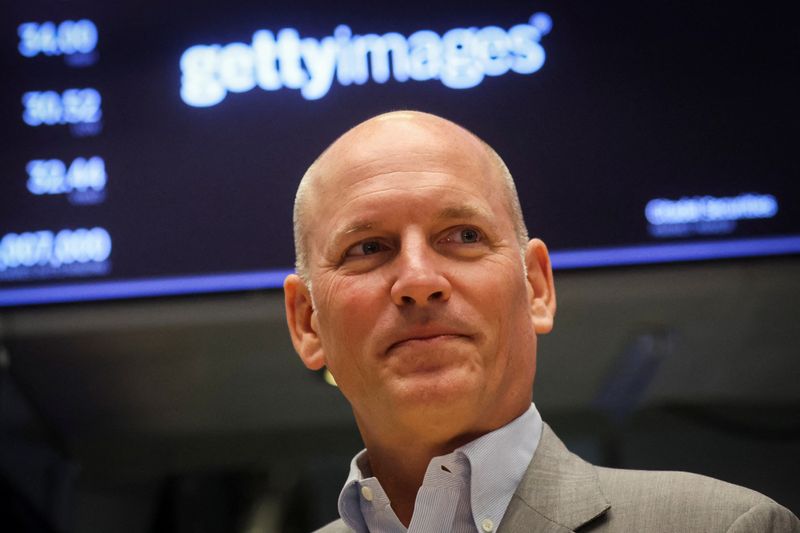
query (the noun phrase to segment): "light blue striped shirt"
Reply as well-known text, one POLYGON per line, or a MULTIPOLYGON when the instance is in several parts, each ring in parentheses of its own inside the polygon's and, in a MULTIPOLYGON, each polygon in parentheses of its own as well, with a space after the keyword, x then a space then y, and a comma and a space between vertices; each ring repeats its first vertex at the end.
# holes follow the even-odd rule
POLYGON ((366 449, 353 458, 348 479, 340 495, 338 504, 341 517, 348 526, 359 533, 450 533, 485 533, 496 531, 508 505, 530 462, 538 445, 542 431, 542 419, 532 403, 530 408, 522 415, 508 424, 469 443, 446 455, 433 458, 429 464, 416 498, 412 519, 408 529, 404 527, 391 508, 389 499, 377 479, 371 475, 366 449))

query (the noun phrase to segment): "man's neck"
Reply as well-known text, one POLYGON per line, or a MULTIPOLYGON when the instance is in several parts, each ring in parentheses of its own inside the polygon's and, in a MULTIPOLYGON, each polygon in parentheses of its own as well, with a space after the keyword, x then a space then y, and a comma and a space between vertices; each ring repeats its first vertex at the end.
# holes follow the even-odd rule
POLYGON ((393 510, 400 521, 405 527, 409 526, 412 518, 417 494, 423 482, 428 466, 433 458, 452 452, 456 448, 472 439, 463 442, 453 443, 437 446, 410 446, 405 448, 388 450, 377 446, 368 447, 367 454, 372 475, 377 478, 389 499, 393 510))
POLYGON ((397 433, 387 442, 382 441, 378 442, 363 435, 367 451, 367 457, 372 475, 376 477, 385 492, 398 519, 408 528, 411 521, 418 492, 423 483, 428 466, 433 458, 445 455, 491 431, 489 429, 479 432, 465 433, 449 439, 423 440, 426 436, 430 438, 433 431, 414 434, 410 431, 397 433))
MULTIPOLYGON (((401 523, 408 527, 412 518, 417 494, 423 482, 427 468, 434 457, 443 456, 480 437, 505 425, 525 412, 530 406, 530 397, 524 402, 519 402, 519 406, 512 410, 499 409, 493 413, 493 417, 473 417, 477 420, 484 420, 484 424, 471 424, 472 430, 453 426, 447 427, 446 419, 439 418, 439 423, 435 424, 426 419, 426 424, 409 424, 381 427, 378 431, 368 432, 357 413, 356 417, 367 451, 367 455, 372 475, 376 477, 391 502, 391 506, 401 523), (498 416, 501 412, 506 416, 498 416)), ((449 420, 459 419, 461 417, 453 417, 449 420)))

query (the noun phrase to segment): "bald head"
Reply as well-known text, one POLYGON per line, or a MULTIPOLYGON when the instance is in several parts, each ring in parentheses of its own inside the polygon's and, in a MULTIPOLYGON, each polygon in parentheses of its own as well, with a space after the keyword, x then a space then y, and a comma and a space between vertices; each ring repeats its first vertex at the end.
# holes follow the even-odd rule
POLYGON ((528 236, 514 182, 504 162, 491 147, 472 133, 452 122, 434 115, 413 111, 397 111, 379 115, 357 125, 342 135, 322 153, 306 172, 298 186, 293 215, 297 273, 308 285, 310 281, 308 235, 314 224, 314 216, 318 215, 326 197, 339 186, 334 177, 347 175, 355 170, 361 172, 369 170, 370 165, 391 163, 401 170, 406 162, 413 163, 415 158, 431 151, 444 152, 448 159, 465 167, 478 165, 485 167, 487 179, 494 179, 505 197, 505 202, 522 250, 524 250, 528 236))

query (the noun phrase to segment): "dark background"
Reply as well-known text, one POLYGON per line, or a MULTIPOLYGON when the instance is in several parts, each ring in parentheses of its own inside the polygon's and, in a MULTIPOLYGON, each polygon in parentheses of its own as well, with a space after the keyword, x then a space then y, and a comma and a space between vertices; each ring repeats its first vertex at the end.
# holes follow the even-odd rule
MULTIPOLYGON (((339 134, 365 118, 392 109, 411 108, 438 113, 471 129, 497 149, 515 175, 531 233, 543 238, 553 251, 662 243, 648 234, 644 208, 649 199, 689 196, 733 196, 749 192, 775 195, 780 208, 775 219, 740 221, 732 234, 665 239, 669 242, 798 234, 800 229, 794 181, 799 165, 791 150, 799 136, 796 100, 798 37, 791 20, 777 3, 755 7, 746 3, 604 2, 383 3, 365 9, 363 4, 180 1, 165 3, 28 2, 5 6, 0 31, 0 62, 7 81, 0 90, 0 125, 4 141, 0 165, 6 177, 0 184, 0 233, 96 226, 106 227, 112 238, 111 271, 98 279, 112 280, 289 269, 293 264, 290 213, 295 187, 308 165, 339 134), (233 92, 213 108, 191 108, 180 99, 180 55, 191 45, 249 41, 257 29, 296 28, 302 37, 323 38, 344 22, 357 34, 397 32, 407 36, 422 28, 442 33, 457 27, 521 24, 539 10, 552 16, 553 30, 541 39, 548 58, 540 71, 528 76, 511 72, 466 90, 451 90, 436 80, 341 86, 335 81, 325 98, 306 102, 297 90, 233 92), (34 157, 65 159, 102 155, 108 172, 107 199, 99 205, 73 206, 62 196, 34 196, 25 189, 25 164, 34 157), (21 93, 30 90, 60 90, 93 86, 103 97, 102 132, 97 136, 73 138, 67 126, 26 126, 21 119, 21 93), (16 27, 20 22, 85 18, 98 26, 97 64, 82 68, 70 67, 61 56, 25 58, 16 51, 16 27)), ((43 281, 0 281, 0 289, 43 281)), ((50 283, 64 283, 56 273, 50 283)))

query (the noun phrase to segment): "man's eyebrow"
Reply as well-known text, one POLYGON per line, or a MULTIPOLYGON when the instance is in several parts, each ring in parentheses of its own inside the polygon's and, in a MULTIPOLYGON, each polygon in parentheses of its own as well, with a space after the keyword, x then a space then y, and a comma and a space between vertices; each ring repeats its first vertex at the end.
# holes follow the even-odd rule
POLYGON ((348 235, 365 231, 371 230, 375 227, 375 223, 371 221, 365 220, 358 220, 360 221, 355 221, 347 225, 339 231, 337 233, 341 235, 348 235))
POLYGON ((466 219, 478 217, 488 217, 489 215, 485 210, 471 205, 460 205, 458 206, 448 206, 439 211, 437 215, 437 219, 466 219))
POLYGON ((360 219, 353 221, 333 230, 331 234, 331 246, 339 246, 340 241, 347 240, 349 236, 374 230, 378 225, 374 220, 360 219))
POLYGON ((331 238, 326 247, 329 252, 336 250, 342 245, 342 243, 348 240, 348 236, 373 230, 377 224, 371 220, 355 220, 339 228, 334 229, 330 234, 331 238))

